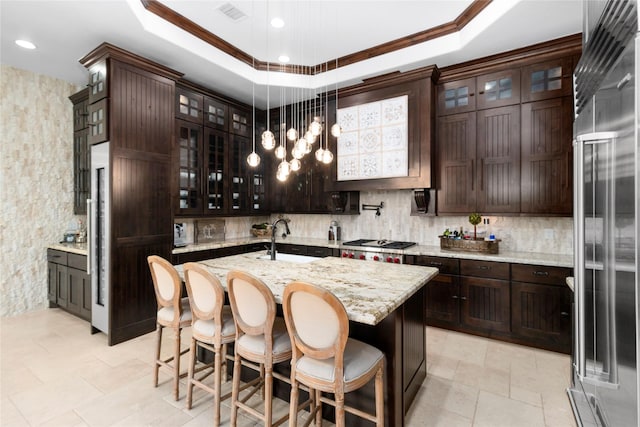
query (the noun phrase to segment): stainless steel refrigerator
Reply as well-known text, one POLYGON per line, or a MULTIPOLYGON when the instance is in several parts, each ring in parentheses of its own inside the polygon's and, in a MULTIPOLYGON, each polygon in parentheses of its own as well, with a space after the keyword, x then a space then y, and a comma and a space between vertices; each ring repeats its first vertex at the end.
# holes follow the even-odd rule
POLYGON ((585 1, 584 15, 583 54, 575 70, 574 178, 574 274, 575 278, 574 333, 572 384, 569 394, 578 425, 591 426, 639 426, 638 326, 638 212, 640 196, 637 175, 639 160, 638 138, 639 106, 638 10, 636 1, 611 0, 596 2, 585 1))

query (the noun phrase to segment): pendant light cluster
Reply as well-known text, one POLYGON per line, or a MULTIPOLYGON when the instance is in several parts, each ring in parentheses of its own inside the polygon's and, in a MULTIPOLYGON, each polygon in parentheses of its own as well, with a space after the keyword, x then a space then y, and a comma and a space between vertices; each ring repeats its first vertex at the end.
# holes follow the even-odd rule
MULTIPOLYGON (((267 127, 261 136, 261 143, 264 149, 268 151, 273 150, 276 158, 280 160, 277 167, 276 176, 279 181, 286 181, 291 172, 300 170, 302 165, 301 160, 306 155, 311 153, 316 145, 315 156, 316 160, 325 164, 330 164, 333 160, 333 154, 329 148, 329 130, 324 119, 328 110, 328 90, 324 90, 324 99, 313 89, 289 88, 290 98, 289 114, 287 117, 287 88, 280 88, 278 135, 278 141, 275 134, 270 129, 270 109, 269 64, 267 60, 267 127)), ((246 159, 251 168, 259 165, 260 159, 255 150, 255 89, 254 92, 254 115, 253 150, 246 159)), ((341 132, 340 126, 336 123, 331 128, 331 135, 337 138, 341 132)), ((325 64, 324 69, 316 67, 315 72, 326 72, 328 68, 325 64)), ((292 72, 300 74, 300 70, 293 66, 292 72)), ((337 82, 336 84, 336 119, 337 117, 337 82)), ((286 66, 282 65, 281 72, 287 72, 286 66)), ((269 10, 267 2, 267 15, 269 10)))

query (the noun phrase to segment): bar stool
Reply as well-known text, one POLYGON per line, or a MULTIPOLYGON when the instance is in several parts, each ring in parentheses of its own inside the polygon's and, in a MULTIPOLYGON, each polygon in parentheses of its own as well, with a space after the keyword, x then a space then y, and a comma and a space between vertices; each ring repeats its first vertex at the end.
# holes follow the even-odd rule
POLYGON ((290 426, 295 427, 298 408, 298 388, 300 383, 309 387, 309 394, 314 393, 317 404, 311 411, 311 417, 315 416, 315 426, 322 426, 322 402, 332 404, 335 408, 336 427, 345 426, 345 411, 375 423, 379 427, 384 426, 384 355, 378 348, 348 337, 349 323, 346 311, 343 305, 334 294, 320 287, 306 283, 295 281, 285 287, 283 298, 283 311, 293 350, 291 368, 290 426), (375 376, 375 416, 344 404, 344 394, 363 387, 375 376), (335 401, 323 396, 321 392, 334 393, 335 401))
POLYGON ((158 387, 158 376, 160 367, 164 368, 173 375, 173 391, 175 400, 179 400, 179 378, 186 376, 186 373, 180 374, 180 356, 186 353, 188 349, 180 351, 181 339, 181 330, 191 324, 192 318, 188 298, 181 298, 182 281, 173 265, 162 257, 152 255, 147 258, 153 281, 158 306, 157 315, 157 343, 154 364, 154 373, 153 377, 154 387, 158 387), (160 357, 163 329, 168 327, 175 332, 174 354, 165 360, 160 357))
POLYGON ((192 323, 192 336, 190 348, 190 360, 187 379, 187 396, 186 405, 189 410, 192 406, 193 387, 196 386, 214 395, 214 426, 218 426, 220 422, 220 401, 230 396, 230 392, 221 397, 221 384, 223 376, 226 380, 226 358, 233 359, 227 355, 227 344, 234 342, 236 331, 230 306, 224 306, 225 296, 224 290, 219 280, 198 263, 185 263, 183 267, 186 287, 193 318, 192 323), (214 355, 214 363, 202 365, 196 370, 197 351, 198 347, 211 351, 214 355), (209 376, 213 374, 214 383, 213 388, 202 381, 209 376), (196 377, 201 371, 205 371, 200 377, 196 377))
POLYGON ((234 270, 228 273, 227 280, 228 284, 227 288, 236 328, 235 353, 232 389, 231 426, 236 426, 238 408, 263 421, 265 426, 278 426, 288 418, 288 413, 273 423, 272 413, 273 376, 289 383, 289 379, 273 371, 273 365, 291 359, 291 342, 287 333, 285 324, 282 318, 276 318, 276 303, 272 292, 262 280, 245 272, 234 270), (239 399, 241 367, 241 363, 259 372, 259 377, 245 385, 242 389, 252 387, 251 391, 241 400, 239 399), (257 390, 264 390, 264 413, 259 412, 245 403, 257 390))

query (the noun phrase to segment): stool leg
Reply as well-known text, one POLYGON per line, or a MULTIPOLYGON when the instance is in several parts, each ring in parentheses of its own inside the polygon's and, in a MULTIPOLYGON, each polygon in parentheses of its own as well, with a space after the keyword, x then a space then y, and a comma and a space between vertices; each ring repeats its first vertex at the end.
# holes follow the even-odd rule
POLYGON ((336 391, 335 396, 336 405, 335 412, 335 421, 336 427, 345 427, 345 421, 344 398, 344 391, 336 391))
POLYGON ((192 338, 190 348, 190 353, 187 382, 187 394, 186 405, 187 409, 191 409, 192 407, 193 382, 196 360, 196 350, 197 346, 195 338, 192 338))
POLYGON ((313 389, 315 404, 316 405, 315 412, 315 423, 316 427, 318 427, 322 426, 322 410, 321 393, 323 393, 319 390, 315 389, 314 391, 313 389))
POLYGON ((273 375, 272 371, 274 366, 266 366, 265 369, 264 393, 265 411, 265 421, 264 423, 265 427, 270 427, 272 423, 272 409, 273 379, 273 375))
POLYGON ((297 419, 298 395, 299 393, 297 381, 296 381, 292 374, 291 383, 290 403, 289 414, 289 427, 297 427, 297 419))
POLYGON ((241 371, 241 362, 240 357, 236 351, 234 359, 234 364, 232 380, 232 402, 230 419, 230 423, 231 427, 235 427, 237 422, 237 413, 238 409, 237 405, 239 394, 239 387, 241 371))
POLYGON ((158 363, 160 359, 161 347, 162 335, 162 331, 163 327, 158 324, 156 330, 156 347, 154 364, 154 368, 153 379, 154 387, 158 387, 158 380, 160 364, 158 363))
POLYGON ((222 373, 221 370, 221 352, 222 350, 220 346, 215 346, 214 363, 214 388, 215 392, 214 399, 214 426, 219 426, 220 424, 221 384, 221 377, 222 373))
POLYGON ((174 373, 173 386, 174 398, 176 401, 179 400, 179 389, 180 367, 180 361, 181 329, 176 327, 175 334, 174 359, 174 369, 175 369, 174 373))
POLYGON ((376 373, 375 382, 375 395, 376 417, 376 427, 384 427, 384 382, 383 371, 384 367, 382 365, 376 373))

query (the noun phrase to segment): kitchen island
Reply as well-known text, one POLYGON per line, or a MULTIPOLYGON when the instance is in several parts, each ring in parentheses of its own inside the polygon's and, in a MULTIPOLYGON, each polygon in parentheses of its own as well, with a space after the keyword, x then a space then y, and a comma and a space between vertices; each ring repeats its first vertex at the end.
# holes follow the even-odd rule
MULTIPOLYGON (((385 426, 404 426, 404 417, 426 375, 426 355, 424 293, 424 285, 439 273, 436 268, 408 265, 380 263, 366 263, 351 259, 328 257, 305 263, 259 259, 265 252, 254 252, 245 254, 207 260, 200 262, 226 286, 226 276, 229 271, 235 269, 249 272, 261 278, 271 289, 277 302, 281 303, 285 286, 295 280, 306 281, 323 287, 334 293, 344 303, 350 322, 350 336, 376 346, 386 354, 385 426)), ((347 395, 347 402, 369 411, 373 408, 373 384, 369 384, 361 390, 347 395)), ((367 425, 364 421, 354 417, 347 419, 347 425, 367 425)))

